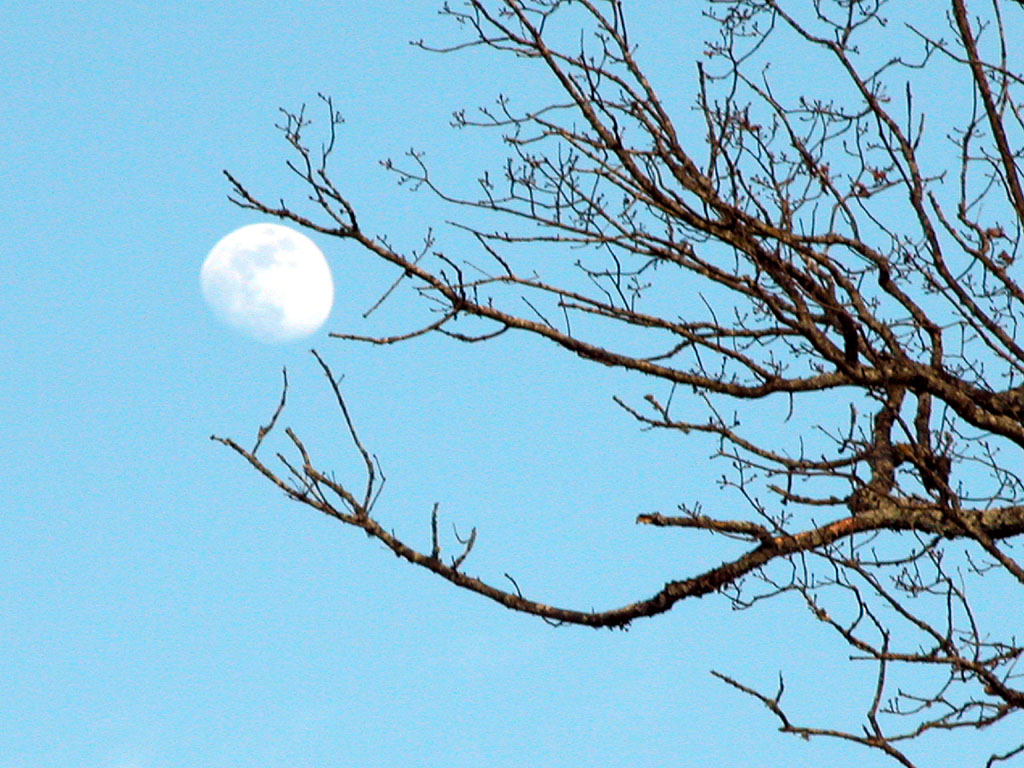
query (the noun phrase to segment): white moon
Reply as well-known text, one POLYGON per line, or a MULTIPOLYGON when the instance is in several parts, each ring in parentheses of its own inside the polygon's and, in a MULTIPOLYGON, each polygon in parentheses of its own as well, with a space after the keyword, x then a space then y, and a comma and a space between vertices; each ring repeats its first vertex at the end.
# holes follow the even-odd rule
POLYGON ((262 223, 245 226, 232 232, 217 242, 203 263, 200 278, 201 287, 205 300, 218 317, 231 326, 262 342, 275 343, 297 340, 315 333, 326 320, 333 304, 334 290, 330 270, 324 255, 314 242, 299 232, 278 224, 262 223))

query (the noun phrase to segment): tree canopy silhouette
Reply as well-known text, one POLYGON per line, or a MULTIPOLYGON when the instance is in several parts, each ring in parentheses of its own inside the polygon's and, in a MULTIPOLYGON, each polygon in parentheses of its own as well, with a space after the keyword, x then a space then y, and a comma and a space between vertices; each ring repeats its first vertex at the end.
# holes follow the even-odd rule
MULTIPOLYGON (((436 183, 421 153, 384 165, 401 180, 465 212, 458 246, 441 248, 432 235, 419 253, 400 253, 380 233, 368 232, 329 166, 342 120, 330 98, 322 97, 329 120, 320 141, 310 142, 307 112, 284 112, 282 128, 314 212, 271 203, 229 173, 234 203, 352 243, 369 256, 394 266, 397 288, 418 291, 426 314, 421 326, 381 338, 336 332, 336 338, 390 345, 430 333, 477 344, 509 332, 533 334, 584 360, 662 381, 680 396, 616 402, 645 428, 713 437, 739 507, 722 518, 682 504, 677 515, 641 514, 638 524, 695 529, 692 535, 724 535, 748 544, 741 555, 705 572, 686 573, 628 604, 591 611, 545 602, 466 571, 477 531, 459 542, 458 555, 443 557, 435 507, 430 548, 417 549, 383 526, 374 512, 382 482, 376 459, 359 438, 337 380, 324 358, 316 356, 362 460, 363 479, 352 485, 317 464, 298 435, 287 429, 296 457, 266 462, 258 451, 285 406, 285 396, 251 448, 217 436, 291 498, 366 533, 406 560, 511 609, 559 623, 612 628, 667 612, 682 600, 718 592, 740 607, 785 593, 794 594, 859 657, 871 660, 877 684, 864 721, 842 731, 791 721, 779 691, 761 692, 718 672, 723 681, 761 701, 789 733, 847 739, 881 751, 901 765, 915 765, 906 745, 934 730, 981 729, 1024 709, 1015 665, 1024 650, 1015 614, 995 621, 974 610, 970 595, 984 589, 1023 589, 1024 570, 1013 543, 1024 531, 1024 483, 1017 472, 1024 443, 1024 295, 1017 260, 1024 216, 1020 163, 1024 144, 1020 65, 1021 8, 999 3, 886 4, 883 0, 711 0, 699 6, 717 33, 687 59, 697 64, 665 85, 648 78, 619 0, 472 0, 442 7, 464 37, 448 47, 416 44, 447 55, 470 47, 524 60, 545 72, 562 96, 524 110, 504 95, 493 106, 454 113, 456 128, 493 130, 504 144, 505 161, 479 175, 474 196, 461 196, 436 183), (688 89, 701 130, 683 129, 656 89, 688 89), (747 430, 743 417, 760 409, 800 414, 787 432, 747 430), (902 667, 926 669, 909 687, 891 682, 902 667), (936 94, 957 93, 935 115, 936 94), (792 61, 806 74, 794 83, 792 61)), ((991 756, 990 765, 1024 751, 1024 744, 991 756)))

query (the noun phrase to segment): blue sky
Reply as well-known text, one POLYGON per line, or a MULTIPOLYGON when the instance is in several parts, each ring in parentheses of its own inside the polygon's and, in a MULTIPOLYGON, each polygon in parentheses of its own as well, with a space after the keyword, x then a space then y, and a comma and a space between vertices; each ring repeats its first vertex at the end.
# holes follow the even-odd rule
MULTIPOLYGON (((716 488, 707 445, 641 431, 610 402, 613 394, 641 397, 651 385, 563 356, 533 340, 509 338, 471 348, 433 337, 386 350, 331 341, 325 331, 409 330, 424 315, 399 298, 367 324, 359 317, 395 277, 344 244, 315 236, 335 272, 336 306, 324 332, 303 344, 260 346, 218 324, 201 302, 197 272, 210 247, 233 228, 263 220, 228 203, 224 167, 269 196, 301 201, 302 189, 287 174, 277 112, 330 93, 346 118, 336 177, 357 205, 365 227, 411 249, 446 213, 426 196, 398 188, 376 162, 415 146, 454 184, 472 180, 496 143, 448 129, 451 110, 490 101, 512 75, 523 94, 551 88, 540 76, 469 55, 442 58, 411 48, 410 38, 452 36, 431 3, 57 2, 6 7, 0 61, 2 199, 0 425, 3 508, 0 525, 0 768, 120 768, 378 766, 549 766, 861 765, 876 758, 858 749, 780 736, 767 712, 710 677, 711 667, 766 688, 785 670, 797 713, 849 715, 861 708, 864 680, 850 675, 841 649, 796 604, 782 601, 739 615, 716 597, 687 604, 623 633, 552 627, 455 590, 399 562, 362 536, 283 499, 208 435, 250 438, 276 405, 282 364, 290 370, 291 404, 283 419, 343 475, 359 468, 308 348, 314 344, 339 373, 365 442, 380 458, 389 479, 379 515, 411 542, 429 547, 429 509, 439 501, 444 519, 481 536, 466 570, 499 582, 506 571, 539 600, 602 608, 637 598, 734 551, 685 533, 637 529, 634 515, 700 499, 711 512, 735 503, 716 488)), ((674 3, 651 2, 636 23, 666 84, 690 88, 701 36, 674 3)), ((937 741, 930 765, 955 765, 937 741)))

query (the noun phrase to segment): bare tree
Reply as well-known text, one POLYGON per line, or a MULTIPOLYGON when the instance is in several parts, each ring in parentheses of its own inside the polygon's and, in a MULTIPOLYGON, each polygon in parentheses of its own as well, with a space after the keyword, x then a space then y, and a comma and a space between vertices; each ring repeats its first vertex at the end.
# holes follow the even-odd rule
MULTIPOLYGON (((429 239, 420 253, 402 253, 367 231, 327 168, 341 117, 324 97, 330 125, 323 147, 310 148, 305 111, 284 114, 283 133, 297 155, 292 167, 308 188, 314 214, 265 202, 229 173, 235 203, 350 242, 395 268, 396 286, 418 290, 431 314, 420 327, 381 339, 337 333, 338 338, 390 345, 431 332, 475 344, 512 330, 537 335, 588 361, 643 374, 689 395, 616 402, 644 427, 713 437, 741 508, 722 518, 682 505, 678 515, 641 514, 638 524, 690 528, 747 542, 744 554, 704 573, 686 574, 628 605, 595 612, 551 605, 464 571, 476 530, 443 559, 435 507, 430 549, 419 551, 382 526, 373 509, 383 481, 374 457, 360 441, 333 372, 317 355, 360 454, 365 478, 359 489, 317 466, 298 434, 286 431, 298 455, 278 471, 257 454, 286 400, 251 449, 219 437, 291 498, 362 530, 403 558, 466 590, 551 622, 613 628, 669 611, 679 601, 719 591, 739 607, 793 593, 860 658, 869 660, 877 683, 863 722, 841 731, 791 721, 778 691, 762 692, 719 672, 720 679, 764 703, 788 733, 852 740, 914 766, 906 745, 934 730, 981 729, 1024 710, 1024 691, 1014 670, 1024 643, 1014 632, 1020 616, 976 611, 968 596, 981 589, 1021 590, 1024 570, 1012 543, 1024 530, 1024 483, 1016 471, 1024 444, 1024 289, 1014 275, 1024 219, 1022 77, 1014 68, 1024 8, 994 0, 969 9, 965 0, 887 8, 884 0, 708 0, 702 10, 715 29, 688 81, 702 129, 683 131, 644 73, 619 0, 470 0, 443 10, 467 36, 441 53, 474 47, 525 60, 547 72, 563 97, 521 112, 503 97, 493 107, 455 114, 456 127, 496 130, 508 150, 504 166, 482 173, 475 197, 458 196, 436 184, 420 154, 386 165, 398 178, 472 214, 459 226, 476 255, 454 258, 429 239), (749 435, 736 415, 767 408, 815 417, 820 426, 749 435), (918 102, 934 102, 939 86, 962 95, 933 120, 918 102), (537 248, 565 253, 565 263, 543 268, 530 258, 537 248), (796 84, 784 65, 796 59, 815 77, 796 84), (679 302, 681 291, 704 302, 679 302)), ((989 766, 1024 751, 1024 742, 989 758, 989 766)))

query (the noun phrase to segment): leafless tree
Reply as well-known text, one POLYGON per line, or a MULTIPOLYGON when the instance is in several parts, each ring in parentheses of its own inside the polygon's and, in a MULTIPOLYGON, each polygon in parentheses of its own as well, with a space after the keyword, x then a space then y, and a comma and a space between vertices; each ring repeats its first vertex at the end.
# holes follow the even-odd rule
MULTIPOLYGON (((395 268, 396 287, 418 291, 431 314, 419 328, 384 338, 332 334, 343 339, 390 345, 431 332, 475 344, 512 330, 534 334, 587 361, 636 372, 687 394, 617 403, 644 427, 712 437, 741 507, 723 518, 683 505, 677 515, 643 514, 640 525, 684 527, 748 542, 742 555, 706 572, 686 574, 628 605, 594 612, 547 604, 464 571, 476 533, 460 541, 458 555, 443 559, 435 507, 430 549, 416 550, 380 524, 373 508, 383 482, 375 458, 359 439, 334 374, 317 356, 363 461, 359 489, 317 466, 299 436, 288 429, 297 459, 280 454, 281 471, 257 454, 285 402, 251 448, 218 437, 291 498, 363 531, 406 560, 511 609, 558 623, 614 628, 669 611, 681 600, 718 592, 742 607, 789 592, 872 668, 877 683, 863 722, 842 731, 791 721, 778 691, 762 692, 719 672, 720 679, 762 702, 789 734, 843 738, 881 751, 901 765, 914 766, 909 745, 933 731, 983 728, 1024 710, 1024 690, 1015 671, 1024 643, 1015 633, 1020 615, 976 610, 969 596, 983 589, 1020 593, 1024 574, 1013 540, 1024 532, 1024 483, 1016 471, 1024 444, 1024 288, 1015 277, 1024 213, 1019 59, 1024 7, 999 1, 888 5, 884 0, 710 0, 699 7, 717 32, 673 86, 694 92, 693 113, 674 117, 643 70, 619 0, 472 0, 442 8, 466 37, 439 52, 478 48, 544 69, 563 96, 521 112, 503 97, 493 107, 455 113, 456 128, 494 130, 508 149, 504 166, 482 173, 475 196, 459 196, 437 184, 419 153, 385 165, 400 179, 472 214, 459 226, 474 255, 454 257, 431 238, 417 254, 402 253, 365 229, 328 167, 341 119, 327 97, 328 128, 318 149, 307 138, 306 112, 284 113, 283 133, 297 155, 291 167, 307 186, 314 213, 265 202, 229 173, 235 203, 347 241, 395 268), (739 416, 754 409, 779 409, 819 424, 750 434, 739 416), (936 110, 940 89, 959 95, 936 110), (701 130, 679 127, 696 114, 701 130)), ((1022 744, 993 750, 989 766, 1024 752, 1022 744)))

